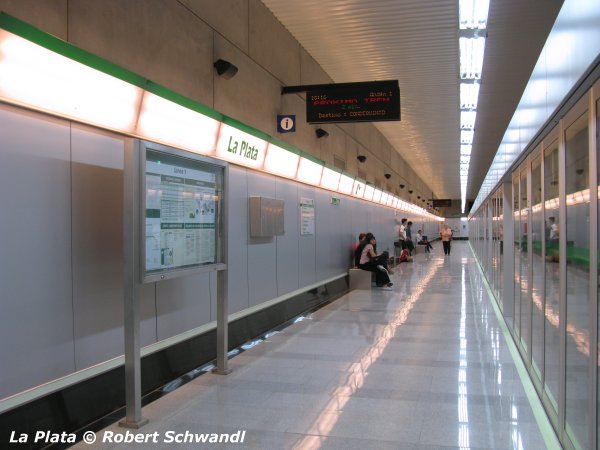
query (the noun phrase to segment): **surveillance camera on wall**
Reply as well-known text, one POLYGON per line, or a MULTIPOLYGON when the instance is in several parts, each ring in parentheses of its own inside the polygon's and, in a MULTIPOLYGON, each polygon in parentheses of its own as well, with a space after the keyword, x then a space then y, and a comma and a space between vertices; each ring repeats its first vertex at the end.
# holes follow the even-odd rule
POLYGON ((362 163, 364 163, 366 161, 367 157, 363 155, 358 155, 357 158, 358 161, 362 163))
POLYGON ((329 133, 325 130, 321 128, 317 128, 315 131, 317 138, 328 137, 329 135, 329 133))
POLYGON ((231 79, 238 72, 238 68, 234 65, 228 61, 219 59, 214 62, 214 66, 219 76, 227 80, 231 79))

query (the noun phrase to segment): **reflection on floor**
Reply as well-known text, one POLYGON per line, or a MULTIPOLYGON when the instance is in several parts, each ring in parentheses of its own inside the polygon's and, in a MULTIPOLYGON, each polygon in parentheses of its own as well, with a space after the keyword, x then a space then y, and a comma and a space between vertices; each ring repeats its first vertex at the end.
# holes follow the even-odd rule
MULTIPOLYGON (((234 433, 245 430, 243 443, 218 444, 218 448, 269 449, 399 449, 403 450, 466 449, 542 449, 546 447, 496 318, 468 243, 456 241, 451 256, 444 256, 440 244, 429 254, 418 254, 413 262, 400 265, 392 276, 393 288, 354 291, 235 357, 230 362, 233 372, 226 376, 210 374, 203 375, 144 408, 143 416, 151 421, 136 433, 157 436, 156 444, 101 443, 107 431, 125 435, 125 430, 115 425, 99 432, 93 448, 186 448, 199 447, 189 441, 201 433, 234 433), (172 438, 188 441, 176 444, 164 441, 172 438)), ((91 448, 81 442, 76 447, 91 448)))

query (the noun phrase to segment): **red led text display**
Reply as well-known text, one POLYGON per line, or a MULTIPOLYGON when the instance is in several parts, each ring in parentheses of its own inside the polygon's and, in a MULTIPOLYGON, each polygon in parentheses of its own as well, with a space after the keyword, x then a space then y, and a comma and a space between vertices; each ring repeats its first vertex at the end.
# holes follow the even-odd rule
POLYGON ((318 91, 308 91, 306 100, 307 110, 307 123, 358 122, 400 121, 400 94, 398 85, 389 83, 386 85, 363 88, 346 89, 342 90, 330 89, 318 91))

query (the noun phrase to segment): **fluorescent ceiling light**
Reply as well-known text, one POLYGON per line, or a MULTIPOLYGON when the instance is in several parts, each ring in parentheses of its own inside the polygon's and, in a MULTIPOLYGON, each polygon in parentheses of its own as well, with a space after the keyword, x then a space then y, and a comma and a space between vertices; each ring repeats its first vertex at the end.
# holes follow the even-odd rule
POLYGON ((110 129, 133 133, 142 92, 140 88, 56 53, 4 30, 0 30, 0 97, 8 101, 110 129))
POLYGON ((323 170, 323 172, 320 184, 323 188, 337 191, 340 181, 341 173, 330 169, 326 167, 323 170))
POLYGON ((464 129, 474 129, 474 126, 476 118, 476 111, 461 111, 461 128, 464 129))
POLYGON ((145 138, 204 154, 213 153, 219 129, 220 122, 149 92, 145 92, 136 134, 145 138))
POLYGON ((386 192, 382 192, 381 199, 380 198, 380 203, 384 205, 387 205, 388 201, 388 196, 390 195, 386 192))
POLYGON ((459 21, 460 29, 482 29, 486 28, 489 8, 489 0, 459 0, 459 21))
POLYGON ((289 178, 295 178, 297 172, 300 156, 292 152, 270 143, 269 143, 263 169, 268 172, 277 175, 289 178))
POLYGON ((484 54, 485 38, 481 37, 468 38, 466 37, 459 37, 460 59, 460 75, 461 79, 480 79, 481 75, 484 54))
POLYGON ((349 195, 352 194, 354 183, 354 179, 344 174, 342 174, 340 180, 338 188, 338 192, 349 195))
POLYGON ((473 143, 474 131, 470 130, 461 130, 460 135, 461 144, 471 144, 473 143))
POLYGON ((460 84, 460 107, 463 109, 476 109, 477 107, 480 84, 476 82, 470 82, 468 83, 464 82, 460 84))
POLYGON ((471 155, 472 145, 468 144, 470 145, 461 145, 460 148, 460 155, 463 156, 469 156, 471 155))
POLYGON ((367 184, 364 190, 364 193, 363 198, 370 201, 373 200, 374 191, 375 191, 374 187, 370 185, 367 184))
POLYGON ((314 185, 318 185, 320 182, 323 170, 323 166, 306 158, 301 157, 296 178, 300 181, 309 184, 314 185))

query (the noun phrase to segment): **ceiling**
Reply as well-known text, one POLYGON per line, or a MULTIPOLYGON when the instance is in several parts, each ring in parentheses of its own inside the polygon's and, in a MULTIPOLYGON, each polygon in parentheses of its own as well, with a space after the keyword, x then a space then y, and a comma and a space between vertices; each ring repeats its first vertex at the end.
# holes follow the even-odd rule
MULTIPOLYGON (((349 82, 398 79, 401 93, 401 121, 375 124, 395 149, 428 186, 437 198, 460 199, 459 158, 460 119, 459 94, 458 0, 261 0, 265 4, 335 82, 349 82)), ((474 199, 493 159, 546 39, 562 5, 563 0, 490 0, 485 53, 467 192, 467 199, 474 199)))

